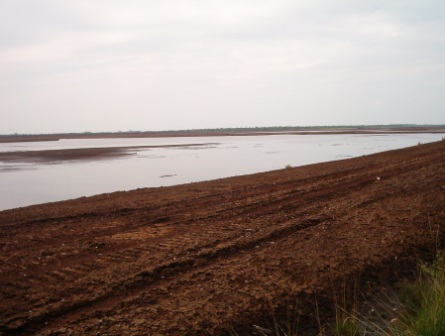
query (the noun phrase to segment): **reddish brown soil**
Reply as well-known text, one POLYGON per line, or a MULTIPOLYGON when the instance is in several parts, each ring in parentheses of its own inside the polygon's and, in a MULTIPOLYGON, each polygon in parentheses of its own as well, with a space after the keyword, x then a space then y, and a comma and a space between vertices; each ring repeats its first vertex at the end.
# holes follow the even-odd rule
MULTIPOLYGON (((93 335, 190 335, 221 333, 233 326, 240 334, 247 333, 252 324, 264 325, 269 317, 296 301, 299 305, 300 327, 310 324, 311 302, 321 302, 335 280, 360 275, 363 281, 388 282, 408 275, 417 258, 431 255, 443 238, 442 229, 445 219, 445 141, 436 143, 354 159, 246 176, 165 188, 141 189, 0 212, 0 330, 3 334, 36 335, 60 334, 93 335)), ((320 303, 320 315, 327 309, 320 303)))

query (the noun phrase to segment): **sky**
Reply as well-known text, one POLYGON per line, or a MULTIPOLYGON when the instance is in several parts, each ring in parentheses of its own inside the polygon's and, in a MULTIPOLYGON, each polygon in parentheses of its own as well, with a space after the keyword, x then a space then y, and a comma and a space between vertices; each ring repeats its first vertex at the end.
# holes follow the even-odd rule
POLYGON ((340 125, 411 124, 445 124, 445 1, 441 0, 374 0, 329 1, 325 0, 117 0, 0 0, 0 134, 81 132, 181 130, 188 129, 244 127, 340 125))

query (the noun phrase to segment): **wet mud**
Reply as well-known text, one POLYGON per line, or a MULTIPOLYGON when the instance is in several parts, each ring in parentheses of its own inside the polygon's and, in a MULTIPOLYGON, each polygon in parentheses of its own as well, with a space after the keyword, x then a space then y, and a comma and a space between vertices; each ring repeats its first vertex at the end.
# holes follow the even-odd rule
POLYGON ((360 277, 362 282, 387 283, 409 276, 418 258, 433 255, 443 239, 445 217, 445 141, 352 159, 244 176, 170 187, 141 189, 3 211, 0 212, 0 335, 219 335, 234 330, 241 335, 250 333, 253 324, 260 325, 292 303, 298 302, 301 329, 310 328, 313 320, 313 301, 319 302, 318 314, 330 313, 322 303, 332 284, 339 280, 360 277))

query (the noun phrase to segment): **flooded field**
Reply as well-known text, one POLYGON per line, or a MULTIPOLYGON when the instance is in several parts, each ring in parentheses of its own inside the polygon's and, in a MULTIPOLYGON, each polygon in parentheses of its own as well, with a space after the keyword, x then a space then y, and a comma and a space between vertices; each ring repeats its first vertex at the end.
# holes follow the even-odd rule
POLYGON ((0 144, 0 183, 2 190, 0 197, 0 210, 85 196, 108 192, 148 187, 166 186, 281 169, 287 166, 298 166, 322 162, 344 159, 441 140, 444 134, 375 134, 359 135, 355 134, 315 135, 291 135, 165 138, 101 139, 76 139, 42 142, 0 144), (88 153, 83 155, 65 155, 71 153, 88 153), (105 155, 94 154, 97 153, 109 153, 105 155))

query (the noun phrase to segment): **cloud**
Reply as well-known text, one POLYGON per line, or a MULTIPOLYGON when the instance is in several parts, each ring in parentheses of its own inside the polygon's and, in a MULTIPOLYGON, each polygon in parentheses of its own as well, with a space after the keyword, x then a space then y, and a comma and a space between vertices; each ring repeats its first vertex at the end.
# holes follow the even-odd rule
POLYGON ((399 118, 408 111, 400 122, 422 121, 417 111, 428 105, 429 110, 421 114, 426 121, 445 122, 439 109, 444 80, 445 5, 437 1, 416 2, 396 1, 293 1, 249 0, 207 1, 199 0, 137 1, 107 0, 62 2, 54 0, 37 1, 4 1, 0 3, 0 97, 6 122, 0 125, 0 132, 15 132, 19 130, 105 130, 100 121, 107 114, 107 129, 120 131, 121 127, 135 129, 189 128, 279 124, 351 123, 347 120, 381 123, 399 118), (42 114, 47 122, 45 127, 36 122, 42 114), (362 112, 360 118, 355 114, 359 106, 362 112), (120 117, 124 110, 127 116, 124 122, 120 117), (23 120, 30 120, 26 127, 23 120))

